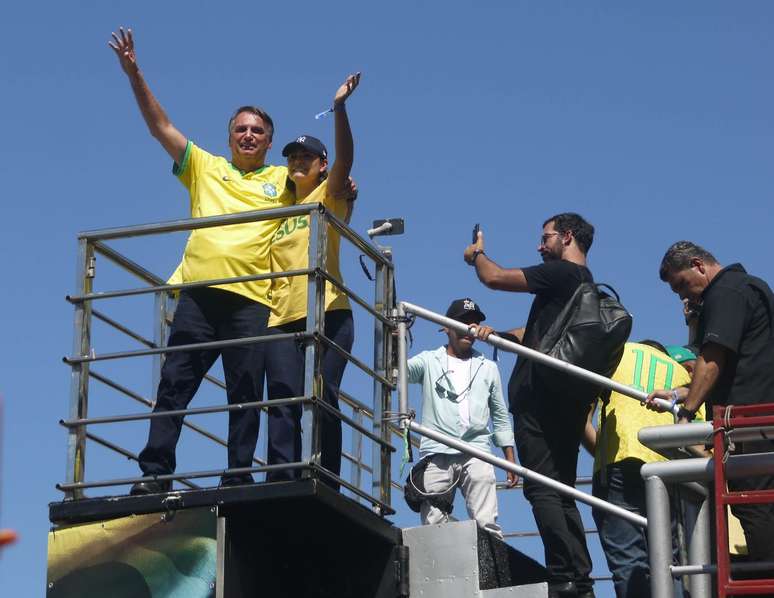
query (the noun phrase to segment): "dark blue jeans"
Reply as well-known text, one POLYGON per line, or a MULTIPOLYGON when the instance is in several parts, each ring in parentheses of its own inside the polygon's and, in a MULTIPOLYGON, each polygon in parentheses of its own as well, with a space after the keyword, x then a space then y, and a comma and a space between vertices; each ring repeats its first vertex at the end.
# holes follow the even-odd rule
MULTIPOLYGON (((607 512, 593 508, 592 514, 598 530, 600 539, 613 580, 617 598, 651 598, 650 585, 647 533, 645 529, 607 512)), ((597 497, 635 513, 646 516, 645 484, 639 472, 643 462, 636 459, 627 459, 607 466, 607 480, 604 484, 601 471, 594 472, 592 494, 597 497)), ((675 596, 682 596, 682 585, 679 580, 675 582, 675 596)), ((676 563, 676 543, 673 539, 676 563)), ((673 536, 675 517, 673 512, 673 536)))
MULTIPOLYGON (((266 355, 266 369, 269 400, 303 396, 305 358, 303 345, 293 339, 271 342, 266 355)), ((269 408, 268 421, 268 464, 293 463, 301 461, 301 422, 302 408, 299 404, 269 408)), ((321 466, 338 475, 341 467, 342 437, 341 420, 322 409, 320 413, 321 437, 321 466)), ((334 408, 339 409, 338 394, 347 360, 336 351, 322 349, 323 400, 334 408)), ((354 339, 354 325, 351 310, 333 310, 325 314, 325 336, 347 351, 351 351, 354 339)), ((270 333, 278 334, 305 331, 306 320, 298 320, 281 326, 270 328, 270 333)), ((299 476, 299 470, 278 470, 267 474, 267 481, 295 479, 299 476)), ((337 490, 339 485, 324 478, 325 482, 337 490)))
MULTIPOLYGON (((198 389, 204 376, 218 357, 222 357, 229 404, 262 401, 264 368, 264 344, 259 343, 218 349, 175 352, 167 354, 162 370, 154 412, 185 409, 198 389)), ((171 328, 168 346, 172 346, 265 335, 269 310, 267 306, 231 292, 212 288, 201 288, 181 292, 171 328)), ((182 426, 183 416, 155 418, 151 420, 148 442, 139 457, 140 467, 146 475, 168 474, 174 472, 176 465, 175 450, 182 426)), ((257 440, 259 423, 258 409, 229 412, 228 468, 251 467, 257 440)), ((248 481, 249 476, 238 476, 243 481, 248 481)))

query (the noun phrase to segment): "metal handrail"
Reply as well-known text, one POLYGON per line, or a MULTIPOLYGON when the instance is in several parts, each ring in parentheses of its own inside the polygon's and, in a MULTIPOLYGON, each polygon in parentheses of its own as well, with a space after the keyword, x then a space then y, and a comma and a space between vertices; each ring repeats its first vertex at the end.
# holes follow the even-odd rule
MULTIPOLYGON (((400 302, 397 309, 399 323, 398 340, 398 370, 399 410, 402 426, 493 465, 549 487, 558 492, 589 505, 613 514, 641 527, 648 527, 648 522, 646 518, 553 479, 495 456, 488 452, 419 424, 413 420, 408 408, 408 385, 406 369, 406 331, 405 312, 412 313, 417 316, 464 334, 470 330, 468 325, 407 302, 400 302)), ((627 396, 634 396, 638 399, 647 398, 647 394, 632 389, 605 377, 553 358, 528 348, 491 335, 485 342, 504 350, 515 352, 561 370, 616 390, 625 389, 627 396)))
POLYGON ((115 352, 98 355, 94 352, 88 356, 80 356, 62 357, 63 361, 68 364, 88 363, 132 357, 138 357, 188 351, 231 347, 251 344, 270 343, 280 340, 297 339, 301 340, 313 336, 303 332, 299 332, 241 338, 180 345, 150 348, 142 350, 115 352))
MULTIPOLYGON (((109 378, 91 370, 89 370, 89 376, 132 399, 148 407, 153 407, 153 402, 147 399, 119 384, 109 378)), ((227 441, 197 425, 183 419, 182 425, 215 442, 224 447, 228 446, 227 441)), ((253 462, 263 466, 266 462, 254 456, 253 462)))
MULTIPOLYGON (((309 313, 311 318, 319 318, 323 312, 317 311, 326 280, 336 286, 377 320, 377 326, 395 327, 387 316, 391 311, 392 284, 384 281, 385 275, 390 282, 394 267, 389 258, 319 204, 302 204, 281 208, 79 232, 78 290, 67 298, 76 308, 74 352, 62 360, 72 367, 70 417, 59 422, 70 430, 68 438, 68 482, 60 485, 71 499, 80 497, 79 489, 87 487, 83 481, 84 440, 93 440, 126 457, 133 453, 85 431, 86 426, 91 425, 252 408, 269 408, 278 406, 286 401, 258 402, 145 414, 135 414, 95 418, 87 418, 88 378, 95 378, 137 400, 142 398, 110 379, 89 370, 93 362, 144 356, 156 356, 156 368, 161 367, 159 357, 174 352, 220 348, 294 338, 306 342, 307 348, 324 346, 341 354, 375 381, 375 399, 379 387, 379 410, 385 409, 385 394, 395 389, 383 365, 372 368, 325 336, 319 323, 308 325, 305 332, 252 337, 168 347, 161 344, 166 336, 164 329, 170 324, 166 303, 159 303, 174 291, 291 276, 307 276, 309 281, 309 313), (287 218, 306 214, 310 215, 309 267, 301 270, 166 285, 164 280, 106 244, 110 240, 287 218), (326 232, 329 227, 337 231, 377 264, 377 310, 351 289, 324 270, 326 232), (158 321, 155 342, 91 307, 94 300, 154 294, 162 316, 158 321), (91 280, 95 274, 94 256, 98 254, 131 273, 150 286, 95 292, 91 280), (92 316, 142 344, 144 349, 96 354, 91 345, 91 324, 92 316)), ((356 460, 351 454, 341 455, 356 462, 357 470, 371 473, 375 489, 378 478, 381 491, 377 498, 368 498, 384 513, 389 511, 389 487, 397 486, 389 477, 389 460, 378 456, 379 452, 394 452, 388 437, 397 430, 395 426, 375 417, 373 410, 352 406, 360 414, 367 413, 373 424, 373 432, 339 410, 332 409, 334 415, 350 426, 357 438, 366 437, 378 448, 373 454, 373 468, 361 461, 359 447, 356 460)), ((304 466, 319 468, 319 447, 308 453, 309 438, 316 444, 319 437, 306 437, 310 422, 307 407, 304 412, 304 466)), ((305 383, 306 401, 300 401, 310 409, 329 407, 311 398, 308 378, 305 383)), ((376 338, 375 355, 382 351, 386 357, 389 334, 380 334, 376 338)), ((220 444, 225 441, 192 423, 189 427, 220 444)), ((222 388, 226 384, 208 374, 204 377, 222 388)), ((114 485, 92 481, 91 486, 114 485)), ((349 488, 356 494, 363 492, 349 488)))
POLYGON ((184 283, 166 284, 113 291, 107 291, 91 293, 84 295, 67 295, 66 300, 71 303, 75 303, 148 294, 163 292, 168 292, 230 284, 274 279, 279 278, 312 274, 314 271, 307 268, 293 271, 231 277, 184 283))
MULTIPOLYGON (((510 352, 547 366, 585 381, 590 382, 633 399, 643 402, 648 398, 648 393, 636 389, 596 373, 567 362, 555 358, 520 344, 514 343, 492 334, 485 342, 499 349, 510 352)), ((408 302, 400 302, 403 310, 433 322, 461 333, 469 332, 470 326, 408 302)), ((660 399, 654 399, 654 403, 668 411, 676 414, 679 408, 676 404, 660 399)))
POLYGON ((78 239, 92 242, 123 238, 128 238, 166 233, 233 225, 268 220, 284 219, 295 216, 305 215, 315 211, 321 211, 321 204, 311 203, 261 210, 255 210, 208 217, 182 219, 169 221, 86 231, 78 232, 78 239))
POLYGON ((309 397, 296 397, 292 398, 278 399, 270 401, 259 401, 203 407, 145 413, 89 418, 81 418, 73 420, 59 420, 60 425, 69 428, 75 428, 83 426, 148 420, 169 417, 174 417, 190 415, 197 415, 247 410, 252 409, 267 409, 271 407, 279 407, 284 405, 303 404, 315 401, 309 397))
POLYGON ((511 471, 523 477, 542 484, 560 493, 590 505, 618 516, 640 527, 647 527, 648 523, 646 518, 631 512, 621 507, 580 491, 575 488, 506 460, 495 456, 488 452, 419 424, 413 421, 408 421, 408 425, 411 430, 442 443, 463 453, 474 457, 507 471, 511 471))

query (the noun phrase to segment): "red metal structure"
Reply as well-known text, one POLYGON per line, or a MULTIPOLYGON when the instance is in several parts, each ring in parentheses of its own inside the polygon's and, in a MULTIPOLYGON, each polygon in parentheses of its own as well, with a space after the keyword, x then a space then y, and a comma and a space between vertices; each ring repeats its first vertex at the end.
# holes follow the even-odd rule
POLYGON ((764 404, 745 406, 715 406, 713 414, 714 478, 715 515, 717 539, 717 587, 718 597, 750 595, 774 595, 774 578, 735 580, 730 577, 730 560, 728 538, 727 505, 740 504, 757 504, 774 503, 774 490, 765 490, 732 492, 728 490, 725 469, 725 457, 729 444, 727 433, 732 429, 774 425, 774 404, 764 404))

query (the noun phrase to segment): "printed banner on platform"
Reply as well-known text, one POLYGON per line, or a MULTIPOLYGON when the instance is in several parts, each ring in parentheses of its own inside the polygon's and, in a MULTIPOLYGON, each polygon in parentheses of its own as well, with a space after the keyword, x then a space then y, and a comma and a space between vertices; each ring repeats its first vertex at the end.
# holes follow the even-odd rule
POLYGON ((171 518, 161 513, 132 516, 107 521, 56 528, 49 533, 48 552, 47 598, 210 598, 215 596, 216 564, 216 512, 209 508, 178 511, 171 518))

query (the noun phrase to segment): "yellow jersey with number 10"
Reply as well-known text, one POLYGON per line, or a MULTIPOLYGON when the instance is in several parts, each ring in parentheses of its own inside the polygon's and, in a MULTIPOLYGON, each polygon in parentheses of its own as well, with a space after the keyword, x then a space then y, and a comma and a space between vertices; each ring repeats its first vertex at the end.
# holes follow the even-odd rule
MULTIPOLYGON (((276 232, 271 245, 271 266, 273 273, 308 268, 309 235, 309 215, 303 215, 284 220, 276 232)), ((303 276, 273 278, 271 289, 272 310, 269 320, 269 326, 278 326, 290 322, 306 318, 307 310, 308 276, 303 276)), ((347 200, 335 200, 327 194, 327 179, 298 204, 321 203, 341 220, 345 220, 347 209, 347 200)), ((327 256, 325 270, 338 281, 342 280, 339 264, 340 234, 329 226, 327 233, 327 256)), ((331 283, 326 281, 325 302, 325 310, 351 309, 347 296, 331 283)))
MULTIPOLYGON (((640 443, 637 434, 640 429, 647 426, 669 425, 675 422, 671 413, 659 413, 647 409, 636 400, 612 391, 606 411, 606 419, 604 429, 599 436, 595 453, 594 470, 598 470, 603 462, 608 465, 630 458, 635 458, 645 462, 662 461, 666 459, 640 443)), ((691 380, 687 370, 668 355, 650 346, 637 343, 626 343, 623 356, 611 379, 641 391, 649 393, 657 389, 670 389, 688 385, 691 380)), ((703 419, 704 411, 703 406, 697 414, 697 419, 703 419)))

